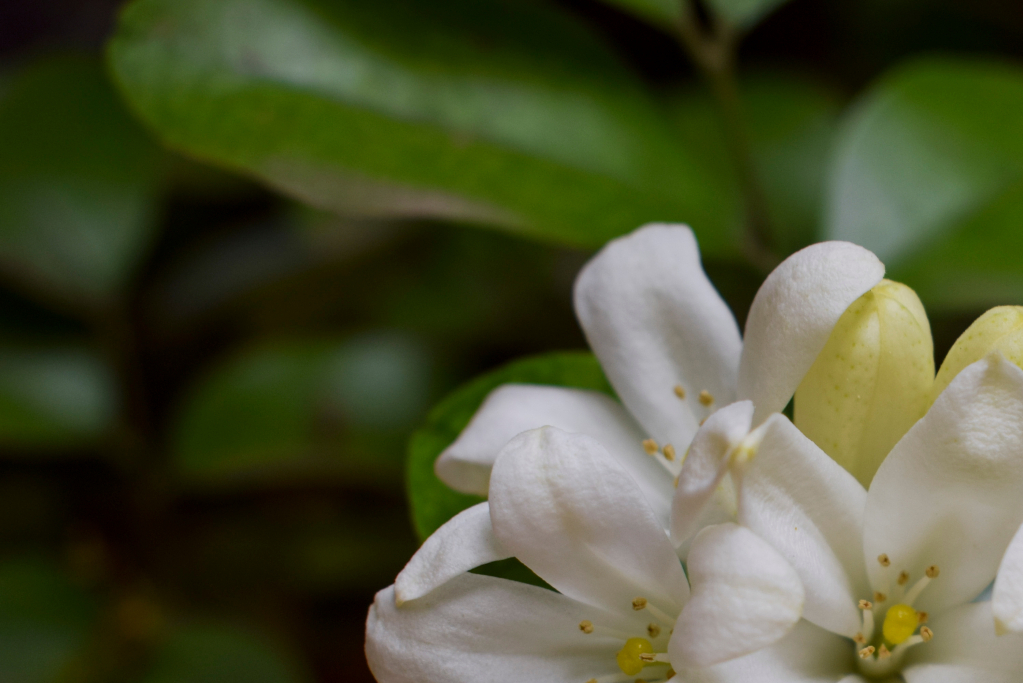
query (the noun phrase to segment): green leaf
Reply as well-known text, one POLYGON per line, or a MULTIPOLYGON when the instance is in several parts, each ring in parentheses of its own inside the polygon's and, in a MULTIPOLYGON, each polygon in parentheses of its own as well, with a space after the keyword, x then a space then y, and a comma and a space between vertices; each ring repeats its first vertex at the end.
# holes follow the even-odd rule
POLYGON ((668 30, 675 30, 682 15, 683 0, 603 0, 609 4, 614 5, 628 12, 668 30))
POLYGON ((737 219, 736 207, 722 201, 722 190, 687 154, 663 112, 619 61, 582 26, 551 7, 531 2, 504 0, 382 0, 369 4, 352 0, 137 0, 127 7, 108 51, 114 74, 133 108, 169 145, 198 157, 248 173, 311 204, 345 213, 441 217, 489 225, 538 238, 592 248, 649 220, 684 220, 696 227, 705 251, 729 249, 737 219))
POLYGON ((614 394, 596 359, 590 352, 559 352, 539 355, 516 361, 475 379, 447 396, 430 414, 423 426, 414 433, 409 441, 407 475, 407 484, 414 526, 419 537, 423 540, 450 518, 462 510, 483 500, 479 497, 455 492, 440 481, 433 471, 434 462, 443 450, 453 442, 468 423, 488 394, 500 385, 508 383, 529 383, 584 388, 614 394))
MULTIPOLYGON (((757 176, 765 194, 773 238, 780 253, 791 253, 814 241, 824 206, 826 185, 825 172, 840 112, 840 99, 832 90, 817 82, 783 73, 766 72, 750 74, 742 79, 740 86, 744 117, 757 176)), ((741 203, 739 179, 731 159, 718 108, 707 89, 695 88, 681 94, 673 102, 676 120, 690 150, 729 187, 735 203, 741 203)))
POLYGON ((90 352, 75 348, 38 348, 28 349, 0 346, 0 443, 8 447, 43 448, 71 446, 97 439, 108 431, 116 420, 117 406, 115 383, 106 365, 90 352))
POLYGON ((1023 140, 1018 133, 1023 123, 1023 68, 992 61, 932 58, 903 65, 870 88, 844 122, 832 164, 826 228, 828 237, 856 242, 874 251, 887 264, 889 276, 912 286, 929 306, 941 308, 971 308, 1023 298, 1023 269, 1015 256, 1022 245, 1018 223, 1023 211, 1023 140))
POLYGON ((398 439, 386 440, 387 433, 396 432, 397 438, 420 416, 429 398, 431 360, 427 351, 413 339, 389 333, 375 333, 344 340, 273 342, 255 347, 219 367, 195 388, 183 409, 175 437, 174 461, 180 474, 195 481, 219 481, 288 474, 308 476, 351 474, 363 468, 361 476, 397 474, 398 439))
POLYGON ((202 623, 180 627, 173 632, 157 651, 151 670, 143 679, 143 683, 298 683, 308 680, 307 676, 268 640, 245 629, 227 625, 202 623))
POLYGON ((0 563, 0 679, 7 683, 51 683, 74 665, 75 657, 86 643, 96 612, 95 602, 47 562, 34 559, 18 559, 0 563))
POLYGON ((788 0, 706 0, 708 4, 714 13, 729 23, 740 28, 747 29, 751 27, 788 0))
POLYGON ((0 97, 0 267, 20 280, 73 301, 109 297, 125 284, 152 237, 159 177, 159 152, 124 110, 104 76, 100 64, 89 59, 53 58, 34 63, 13 76, 0 97))

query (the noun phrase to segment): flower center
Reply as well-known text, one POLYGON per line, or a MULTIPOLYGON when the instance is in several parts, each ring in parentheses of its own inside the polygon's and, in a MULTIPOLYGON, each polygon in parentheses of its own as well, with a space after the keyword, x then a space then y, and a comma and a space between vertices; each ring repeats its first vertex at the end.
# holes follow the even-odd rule
POLYGON ((940 574, 937 566, 929 566, 925 572, 910 588, 906 589, 911 577, 906 571, 900 571, 892 588, 890 579, 891 563, 886 553, 877 558, 882 567, 882 591, 875 591, 873 602, 861 599, 858 606, 862 611, 862 629, 855 639, 861 674, 873 677, 887 677, 898 671, 906 651, 913 646, 930 641, 934 634, 925 624, 928 619, 927 613, 916 610, 913 604, 929 583, 940 574), (885 613, 879 634, 875 632, 875 613, 883 609, 885 613))
POLYGON ((595 624, 588 619, 579 623, 579 630, 586 635, 595 634, 619 639, 623 644, 614 656, 620 673, 588 679, 585 683, 631 683, 635 681, 643 683, 665 683, 675 676, 675 671, 671 668, 666 650, 674 620, 666 614, 649 603, 646 598, 638 597, 631 602, 632 611, 647 611, 653 619, 646 627, 646 637, 637 636, 595 624), (644 669, 656 666, 645 674, 644 669), (643 678, 635 678, 642 674, 643 678))

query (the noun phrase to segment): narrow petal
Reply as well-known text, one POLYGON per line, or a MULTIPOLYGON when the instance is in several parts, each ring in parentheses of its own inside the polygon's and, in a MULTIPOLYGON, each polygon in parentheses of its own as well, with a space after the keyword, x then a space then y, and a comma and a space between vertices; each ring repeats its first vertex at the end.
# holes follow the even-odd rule
MULTIPOLYGON (((876 474, 869 491, 864 530, 865 556, 889 555, 893 571, 906 571, 915 582, 931 564, 938 567, 941 575, 920 595, 919 608, 932 613, 974 599, 995 577, 1000 560, 1023 519, 1023 411, 1023 372, 997 352, 965 368, 938 398, 925 416, 900 440, 876 474)), ((876 586, 884 584, 886 569, 870 562, 871 582, 876 586)))
POLYGON ((654 439, 685 450, 701 419, 717 407, 732 403, 742 342, 734 317, 702 270, 696 241, 688 226, 651 224, 609 243, 581 272, 575 284, 575 310, 588 340, 621 400, 654 439))
POLYGON ((738 398, 753 400, 756 410, 753 423, 757 426, 770 415, 783 409, 825 345, 836 323, 847 308, 882 279, 885 267, 870 250, 845 242, 824 242, 807 247, 786 259, 768 276, 755 297, 747 319, 744 344, 738 378, 738 398))
POLYGON ((675 666, 679 673, 678 680, 687 683, 867 683, 860 677, 850 673, 853 666, 853 647, 848 640, 813 625, 804 620, 799 622, 785 638, 775 645, 758 651, 752 654, 701 670, 675 666))
POLYGON ((399 606, 407 601, 418 599, 454 577, 478 566, 510 557, 510 553, 505 552, 493 533, 488 502, 483 502, 461 512, 435 531, 424 543, 397 577, 395 581, 395 597, 399 606))
POLYGON ((641 487, 660 518, 667 520, 672 492, 672 480, 665 468, 644 452, 642 445, 645 433, 619 403, 599 392, 552 386, 509 384, 495 389, 487 398, 457 440, 442 453, 435 466, 438 477, 454 489, 467 493, 487 495, 491 469, 498 453, 512 438, 522 432, 544 426, 553 426, 565 431, 590 435, 602 443, 612 455, 622 463, 641 487))
POLYGON ((928 623, 934 634, 930 642, 917 645, 907 653, 907 662, 903 673, 906 683, 1017 683, 1023 679, 1023 636, 1016 634, 999 637, 995 635, 990 601, 959 606, 942 614, 928 623))
POLYGON ((712 505, 716 493, 729 469, 732 452, 748 434, 753 413, 753 404, 747 400, 728 405, 710 416, 695 436, 684 461, 672 503, 671 536, 676 545, 680 545, 693 536, 707 522, 707 508, 712 505))
POLYGON ((634 598, 643 597, 662 612, 675 618, 688 596, 688 584, 674 548, 628 472, 610 456, 601 444, 589 436, 568 433, 549 426, 519 435, 508 444, 495 462, 490 491, 491 516, 495 533, 501 545, 561 593, 580 601, 614 610, 630 609, 634 598))
POLYGON ((782 639, 800 619, 804 598, 803 587, 796 572, 772 547, 749 530, 731 522, 705 528, 696 538, 690 551, 688 565, 692 594, 676 624, 669 647, 671 661, 697 667, 710 666, 755 652, 782 639))
POLYGON ((565 683, 621 673, 614 657, 622 641, 597 630, 587 635, 578 626, 585 619, 598 627, 638 635, 645 633, 642 620, 604 612, 548 590, 492 577, 463 574, 421 599, 396 607, 393 586, 379 592, 369 612, 366 630, 366 653, 371 671, 380 683, 523 683, 565 683))
POLYGON ((1012 633, 1023 633, 1023 525, 1014 536, 1001 562, 995 582, 992 597, 992 609, 995 621, 995 629, 999 634, 1012 633))
POLYGON ((804 618, 821 627, 852 638, 860 630, 861 618, 856 606, 859 598, 869 597, 862 552, 862 523, 867 493, 854 477, 830 458, 805 436, 783 415, 774 415, 763 426, 764 434, 754 458, 746 471, 739 500, 739 520, 768 542, 793 566, 803 582, 806 593, 804 618))

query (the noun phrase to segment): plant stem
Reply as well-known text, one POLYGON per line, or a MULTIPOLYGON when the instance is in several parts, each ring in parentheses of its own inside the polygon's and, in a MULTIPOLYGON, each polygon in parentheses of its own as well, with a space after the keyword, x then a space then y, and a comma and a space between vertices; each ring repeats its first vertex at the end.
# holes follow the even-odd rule
POLYGON ((769 216, 765 194, 758 178, 743 118, 740 97, 735 76, 735 64, 739 36, 733 27, 715 20, 709 32, 701 27, 691 0, 683 0, 682 16, 679 25, 680 41, 706 80, 721 111, 728 147, 738 173, 743 197, 746 221, 743 247, 746 256, 754 266, 769 271, 780 261, 773 252, 769 216))

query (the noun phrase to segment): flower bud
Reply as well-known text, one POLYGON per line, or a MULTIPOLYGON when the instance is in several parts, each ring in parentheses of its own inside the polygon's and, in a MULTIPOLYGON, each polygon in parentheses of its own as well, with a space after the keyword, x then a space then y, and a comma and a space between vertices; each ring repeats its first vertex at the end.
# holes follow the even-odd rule
POLYGON ((933 385, 931 395, 931 403, 964 368, 988 355, 991 351, 998 350, 1011 362, 1023 368, 1023 306, 1001 306, 989 310, 979 317, 954 343, 941 366, 933 385))
POLYGON ((929 323, 922 305, 912 289, 899 283, 883 280, 847 309, 833 330, 826 344, 796 391, 794 421, 798 428, 867 487, 880 464, 894 445, 929 408, 934 374, 933 346, 929 323))

